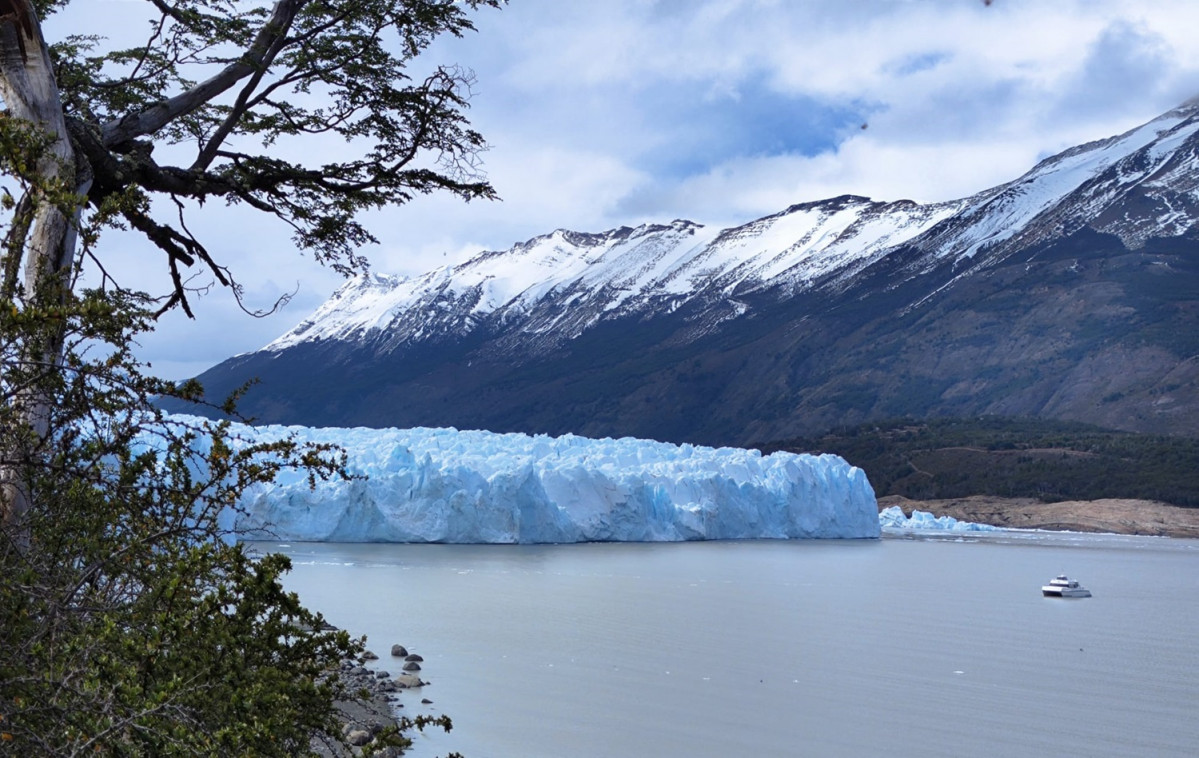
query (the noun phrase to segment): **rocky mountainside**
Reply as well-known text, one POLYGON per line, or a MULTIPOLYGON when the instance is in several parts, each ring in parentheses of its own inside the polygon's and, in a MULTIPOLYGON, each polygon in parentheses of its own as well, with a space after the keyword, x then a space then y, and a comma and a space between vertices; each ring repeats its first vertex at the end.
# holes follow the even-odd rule
POLYGON ((200 377, 214 399, 256 375, 263 381, 244 398, 243 411, 261 421, 315 425, 429 426, 650 438, 718 444, 747 444, 816 432, 833 426, 898 416, 1011 415, 1075 420, 1139 431, 1192 435, 1199 424, 1199 101, 1192 101, 1136 129, 1049 157, 1017 180, 958 201, 926 205, 845 196, 799 205, 739 227, 717 230, 686 221, 585 234, 562 230, 414 278, 365 275, 349 281, 304 323, 259 351, 231 358, 200 377))

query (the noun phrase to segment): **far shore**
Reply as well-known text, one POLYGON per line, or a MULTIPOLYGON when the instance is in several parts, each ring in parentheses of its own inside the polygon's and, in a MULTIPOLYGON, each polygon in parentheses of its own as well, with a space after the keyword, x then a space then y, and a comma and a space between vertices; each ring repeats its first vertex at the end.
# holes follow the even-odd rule
POLYGON ((919 501, 893 495, 878 498, 879 509, 899 505, 908 516, 914 510, 926 511, 938 516, 951 516, 959 520, 1014 528, 1199 538, 1199 508, 1184 508, 1147 500, 1113 499, 1044 503, 1032 498, 1006 498, 987 496, 973 496, 963 498, 919 501))

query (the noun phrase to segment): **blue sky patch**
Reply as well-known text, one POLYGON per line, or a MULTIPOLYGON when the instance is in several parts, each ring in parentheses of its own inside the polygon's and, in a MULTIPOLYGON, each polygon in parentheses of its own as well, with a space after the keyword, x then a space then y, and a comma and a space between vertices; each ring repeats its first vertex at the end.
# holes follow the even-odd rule
POLYGON ((756 81, 743 83, 733 95, 705 96, 695 88, 662 87, 641 97, 643 116, 649 129, 668 136, 663 144, 654 145, 648 154, 641 156, 645 168, 658 176, 690 176, 703 173, 733 158, 787 155, 810 156, 830 151, 868 120, 867 108, 855 103, 829 103, 811 97, 779 93, 756 81))

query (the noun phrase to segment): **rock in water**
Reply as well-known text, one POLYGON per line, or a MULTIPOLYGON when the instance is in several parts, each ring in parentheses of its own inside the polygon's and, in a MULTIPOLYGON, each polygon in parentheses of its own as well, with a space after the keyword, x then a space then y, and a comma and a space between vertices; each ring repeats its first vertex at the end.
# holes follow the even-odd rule
POLYGON ((422 687, 425 683, 417 676, 413 674, 402 674, 394 679, 393 682, 398 688, 404 689, 417 688, 422 687))

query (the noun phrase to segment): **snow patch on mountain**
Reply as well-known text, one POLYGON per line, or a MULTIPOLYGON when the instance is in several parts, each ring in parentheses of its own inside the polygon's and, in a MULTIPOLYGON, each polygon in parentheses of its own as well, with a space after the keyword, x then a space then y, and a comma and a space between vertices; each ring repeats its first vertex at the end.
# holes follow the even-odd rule
MULTIPOLYGON (((957 218, 918 241, 919 246, 942 257, 971 258, 984 249, 998 248, 1006 243, 1028 245, 1068 233, 1099 216, 1103 209, 1137 186, 1149 181, 1199 130, 1195 104, 1177 109, 1124 134, 1075 147, 1046 159, 1018 179, 972 197, 957 218)), ((1097 225, 1099 230, 1114 233, 1135 247, 1136 233, 1117 222, 1097 225)), ((1161 232, 1178 234, 1185 230, 1175 226, 1161 232)))

